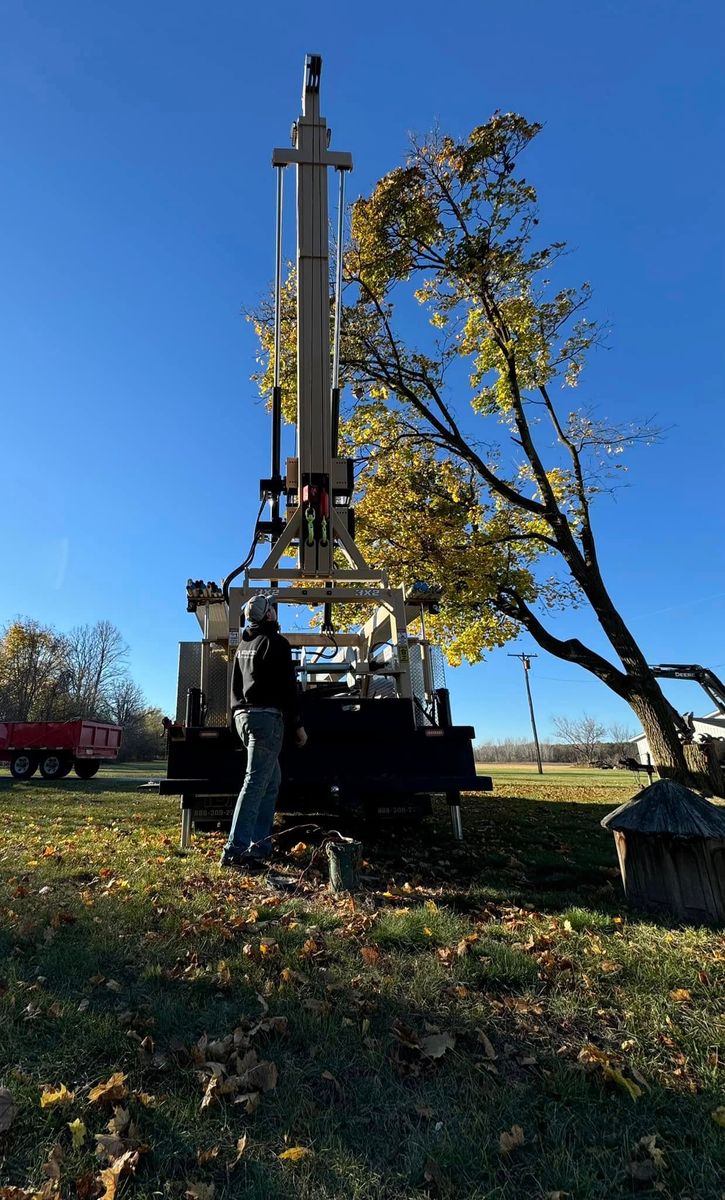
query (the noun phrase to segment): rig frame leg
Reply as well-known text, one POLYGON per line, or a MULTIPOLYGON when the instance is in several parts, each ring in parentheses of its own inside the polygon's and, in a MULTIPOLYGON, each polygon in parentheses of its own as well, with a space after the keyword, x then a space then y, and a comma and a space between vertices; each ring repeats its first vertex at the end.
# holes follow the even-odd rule
POLYGON ((181 822, 180 847, 183 851, 189 848, 191 840, 192 812, 191 807, 184 807, 184 798, 182 795, 181 804, 181 822))
POLYGON ((460 792, 448 793, 447 798, 450 809, 453 836, 455 841, 462 842, 464 839, 461 810, 460 805, 460 792))

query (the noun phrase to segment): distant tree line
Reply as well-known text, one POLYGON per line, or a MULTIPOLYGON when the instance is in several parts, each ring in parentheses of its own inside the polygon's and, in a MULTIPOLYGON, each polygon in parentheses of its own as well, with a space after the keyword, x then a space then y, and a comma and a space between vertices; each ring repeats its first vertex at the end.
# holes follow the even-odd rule
MULTIPOLYGON (((553 718, 554 728, 559 737, 559 741, 545 741, 540 743, 542 762, 607 767, 616 766, 621 759, 635 757, 632 740, 637 734, 624 726, 616 724, 608 727, 586 713, 577 719, 558 717, 553 718)), ((494 763, 536 763, 536 752, 533 740, 507 738, 496 742, 480 743, 473 748, 476 761, 494 763)))
POLYGON ((75 627, 65 634, 30 618, 17 618, 0 630, 0 721, 62 721, 78 719, 99 720, 121 725, 124 731, 120 758, 124 760, 145 760, 164 756, 165 748, 162 736, 162 711, 146 704, 142 690, 131 678, 128 666, 128 648, 119 630, 106 620, 75 627))

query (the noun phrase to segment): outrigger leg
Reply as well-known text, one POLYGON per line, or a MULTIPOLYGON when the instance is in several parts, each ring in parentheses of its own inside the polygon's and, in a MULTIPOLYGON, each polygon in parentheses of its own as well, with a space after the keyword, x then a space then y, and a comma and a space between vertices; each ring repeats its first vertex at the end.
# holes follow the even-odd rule
POLYGON ((446 798, 450 808, 453 836, 456 841, 463 842, 463 833, 462 818, 460 804, 460 791, 447 792, 446 798))

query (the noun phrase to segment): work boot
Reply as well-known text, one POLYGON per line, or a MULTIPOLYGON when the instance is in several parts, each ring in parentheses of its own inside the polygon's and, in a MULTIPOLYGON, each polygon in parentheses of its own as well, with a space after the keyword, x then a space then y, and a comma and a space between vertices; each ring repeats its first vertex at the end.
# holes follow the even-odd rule
POLYGON ((264 861, 253 857, 224 848, 219 863, 219 868, 230 868, 242 871, 247 874, 258 874, 264 871, 265 867, 264 861))

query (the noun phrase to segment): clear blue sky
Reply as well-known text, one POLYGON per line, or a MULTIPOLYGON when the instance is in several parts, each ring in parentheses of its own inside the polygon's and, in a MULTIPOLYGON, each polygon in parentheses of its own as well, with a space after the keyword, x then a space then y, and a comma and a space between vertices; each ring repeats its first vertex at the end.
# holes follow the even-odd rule
MULTIPOLYGON (((274 209, 273 145, 285 145, 298 108, 304 53, 323 54, 323 105, 337 148, 354 152, 351 199, 401 159, 408 130, 423 132, 435 122, 461 136, 497 108, 519 111, 547 126, 529 156, 526 173, 540 190, 543 233, 571 243, 571 281, 592 280, 595 312, 613 324, 609 350, 597 354, 581 385, 581 397, 618 419, 653 414, 671 430, 663 446, 636 454, 627 489, 598 506, 596 518, 607 581, 651 660, 725 664, 722 471, 723 445, 723 8, 713 0, 599 0, 598 4, 529 0, 447 7, 424 0, 359 5, 218 3, 4 0, 0 68, 0 406, 3 416, 0 621, 22 613, 64 628, 105 617, 119 626, 131 648, 131 667, 151 703, 173 710, 178 640, 197 636, 196 621, 184 611, 186 577, 219 578, 243 556, 249 543, 260 475, 268 472, 268 421, 249 380, 256 346, 239 312, 264 294, 273 271, 274 209)), ((478 667, 449 673, 456 718, 474 723, 480 739, 527 731, 521 668, 502 651, 478 667)), ((542 654, 532 674, 541 732, 550 734, 552 714, 595 713, 608 720, 628 719, 628 710, 588 675, 542 654)), ((681 707, 707 711, 707 698, 679 684, 669 693, 681 707)), ((603 646, 588 620, 558 617, 557 633, 573 628, 603 646)))

